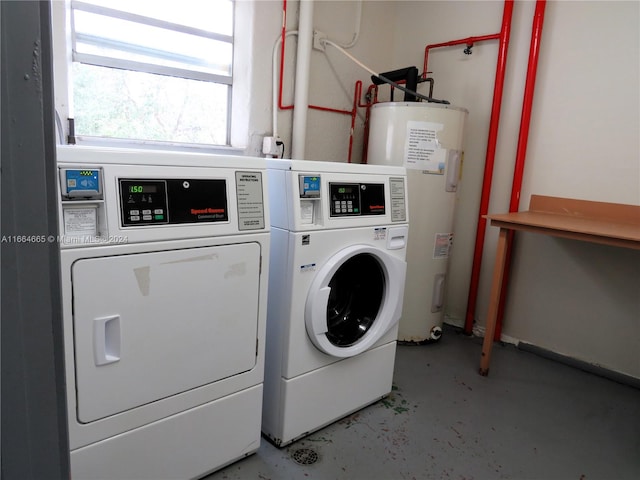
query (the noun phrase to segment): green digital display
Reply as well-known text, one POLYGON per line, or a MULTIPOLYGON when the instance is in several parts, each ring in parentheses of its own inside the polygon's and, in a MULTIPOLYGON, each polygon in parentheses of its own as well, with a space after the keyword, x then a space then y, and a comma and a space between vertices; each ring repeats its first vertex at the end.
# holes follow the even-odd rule
POLYGON ((135 184, 129 186, 129 193, 156 193, 157 191, 157 186, 155 185, 135 185, 135 184))

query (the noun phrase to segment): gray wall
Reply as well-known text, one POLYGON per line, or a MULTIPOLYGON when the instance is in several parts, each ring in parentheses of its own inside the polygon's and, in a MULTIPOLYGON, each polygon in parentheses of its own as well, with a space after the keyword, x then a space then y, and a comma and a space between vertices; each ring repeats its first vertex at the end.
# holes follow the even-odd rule
POLYGON ((57 235, 55 184, 55 140, 49 6, 48 2, 3 2, 0 6, 2 61, 1 65, 2 145, 1 195, 2 201, 2 267, 1 272, 2 318, 1 340, 2 394, 2 480, 69 479, 67 424, 65 400, 59 272, 59 255, 56 243, 45 239, 50 235, 57 235), (35 242, 14 241, 13 236, 32 236, 42 241, 35 242))

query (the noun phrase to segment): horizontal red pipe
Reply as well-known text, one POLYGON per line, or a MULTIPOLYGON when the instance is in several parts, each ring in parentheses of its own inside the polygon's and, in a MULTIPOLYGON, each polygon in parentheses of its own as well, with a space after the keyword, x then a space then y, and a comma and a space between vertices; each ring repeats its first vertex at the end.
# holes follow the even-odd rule
POLYGON ((480 202, 472 268, 464 329, 465 333, 471 334, 475 315, 482 257, 486 228, 486 219, 482 217, 487 214, 490 196, 501 109, 501 105, 506 71, 506 65, 513 10, 513 0, 506 0, 504 4, 502 26, 499 36, 499 47, 489 131, 481 197, 480 202))
POLYGON ((425 47, 424 62, 422 77, 425 78, 427 77, 427 72, 428 58, 429 50, 436 48, 459 45, 472 45, 477 42, 499 39, 501 38, 501 33, 487 35, 470 37, 463 39, 454 40, 436 44, 430 44, 425 47))
MULTIPOLYGON (((520 199, 529 134, 535 87, 540 47, 546 4, 546 0, 537 0, 534 13, 528 65, 523 98, 523 103, 513 179, 510 202, 509 212, 518 212, 520 199)), ((514 236, 512 231, 507 239, 506 256, 501 292, 497 314, 496 329, 494 335, 494 340, 500 340, 506 299, 514 236)))
POLYGON ((311 109, 336 113, 350 115, 352 114, 352 111, 332 108, 313 105, 312 106, 311 104, 307 106, 311 109))

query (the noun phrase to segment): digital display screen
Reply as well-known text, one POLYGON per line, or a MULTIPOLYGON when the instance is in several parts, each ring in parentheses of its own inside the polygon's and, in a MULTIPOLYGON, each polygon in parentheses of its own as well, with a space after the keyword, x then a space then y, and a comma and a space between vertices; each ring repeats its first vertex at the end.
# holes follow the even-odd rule
POLYGON ((157 193, 158 189, 156 185, 129 185, 129 193, 157 193))
POLYGON ((349 187, 341 187, 338 189, 338 193, 343 194, 348 194, 353 193, 353 188, 349 187))

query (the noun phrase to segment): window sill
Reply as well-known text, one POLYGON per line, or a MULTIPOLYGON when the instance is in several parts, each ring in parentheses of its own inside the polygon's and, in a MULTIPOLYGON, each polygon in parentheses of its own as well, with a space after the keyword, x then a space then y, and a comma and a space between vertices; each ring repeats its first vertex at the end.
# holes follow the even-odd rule
POLYGON ((129 139, 108 138, 100 137, 76 136, 76 145, 89 146, 150 150, 160 150, 227 155, 244 155, 244 149, 236 147, 220 145, 195 144, 152 141, 148 141, 129 139))

